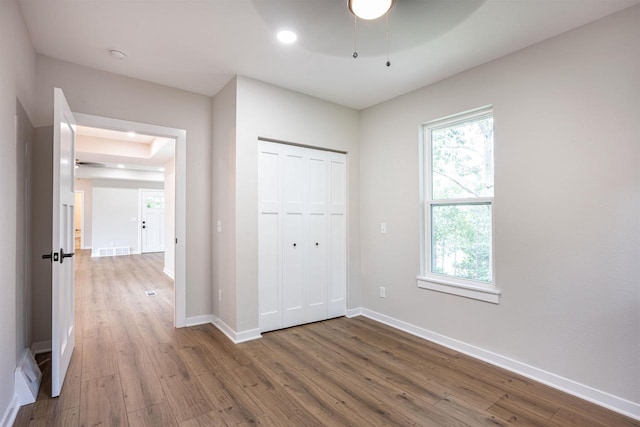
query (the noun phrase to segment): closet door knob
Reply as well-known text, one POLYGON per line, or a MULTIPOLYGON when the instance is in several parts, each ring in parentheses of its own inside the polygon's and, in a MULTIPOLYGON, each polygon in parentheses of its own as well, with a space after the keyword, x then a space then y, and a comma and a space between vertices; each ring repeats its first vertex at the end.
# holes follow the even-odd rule
POLYGON ((298 245, 295 243, 293 243, 293 247, 296 247, 298 245))
POLYGON ((319 246, 319 243, 317 242, 316 241, 315 246, 319 246))

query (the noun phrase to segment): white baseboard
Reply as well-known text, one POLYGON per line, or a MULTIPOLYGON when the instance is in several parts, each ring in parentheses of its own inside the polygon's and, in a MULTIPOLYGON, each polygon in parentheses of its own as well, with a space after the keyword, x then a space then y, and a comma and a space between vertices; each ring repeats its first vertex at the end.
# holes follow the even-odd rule
POLYGON ((43 353, 50 352, 52 349, 52 344, 50 340, 46 341, 38 342, 32 344, 31 349, 32 353, 35 355, 43 353))
POLYGON ((197 316, 186 318, 186 324, 184 324, 188 327, 205 324, 210 324, 208 323, 214 324, 214 320, 215 320, 213 315, 200 315, 202 316, 197 316))
POLYGON ((258 339, 262 338, 262 336, 259 329, 257 328, 255 329, 249 330, 236 333, 236 337, 234 341, 237 344, 258 339))
POLYGON ((186 319, 186 325, 187 327, 205 324, 212 324, 217 328, 234 343, 237 344, 248 341, 261 338, 262 336, 260 333, 259 329, 255 329, 246 331, 238 332, 234 330, 223 321, 212 314, 208 315, 205 315, 190 317, 186 319))
POLYGON ((169 270, 165 267, 162 272, 173 280, 175 280, 174 273, 174 272, 169 270))
POLYGON ((13 397, 10 403, 5 412, 0 420, 0 427, 10 427, 14 424, 19 408, 17 395, 14 393, 13 397))
POLYGON ((356 308, 352 309, 347 309, 346 313, 346 317, 349 318, 356 317, 362 315, 363 315, 363 309, 361 308, 356 308))
POLYGON ((232 341, 236 344, 253 340, 261 338, 262 336, 260 333, 259 329, 248 330, 248 331, 237 332, 220 319, 216 317, 212 323, 232 341))
POLYGON ((609 409, 640 421, 640 404, 625 399, 544 370, 529 365, 460 341, 388 316, 365 308, 349 309, 346 316, 351 317, 361 315, 427 340, 436 343, 478 359, 521 375, 609 409))

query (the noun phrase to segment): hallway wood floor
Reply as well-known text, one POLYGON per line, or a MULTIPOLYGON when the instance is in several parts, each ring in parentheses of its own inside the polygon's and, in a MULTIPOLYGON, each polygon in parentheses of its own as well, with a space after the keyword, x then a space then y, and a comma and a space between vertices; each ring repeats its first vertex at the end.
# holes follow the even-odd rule
POLYGON ((91 259, 85 250, 77 257, 76 290, 76 347, 61 397, 50 399, 50 363, 44 361, 45 377, 37 402, 20 409, 15 426, 171 426, 190 427, 264 424, 278 426, 371 426, 404 425, 444 426, 524 425, 640 426, 638 422, 514 374, 362 317, 351 319, 342 318, 269 333, 259 340, 235 345, 211 324, 175 330, 172 325, 173 284, 162 272, 163 254, 140 255, 91 259), (144 290, 155 289, 159 296, 146 296, 144 290))

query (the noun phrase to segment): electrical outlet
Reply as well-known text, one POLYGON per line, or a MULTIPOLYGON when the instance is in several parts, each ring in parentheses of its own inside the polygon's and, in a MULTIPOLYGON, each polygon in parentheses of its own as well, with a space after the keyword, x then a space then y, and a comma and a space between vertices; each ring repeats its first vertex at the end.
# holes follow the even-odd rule
POLYGON ((380 223, 380 233, 382 234, 386 234, 387 232, 387 224, 385 222, 381 222, 383 223, 380 223))
POLYGON ((379 289, 381 299, 382 298, 386 298, 386 291, 385 287, 380 287, 379 289))
POLYGON ((219 220, 217 222, 217 232, 220 233, 222 232, 222 222, 223 221, 219 220))
POLYGON ((219 289, 219 302, 223 301, 222 300, 222 291, 223 290, 219 289))

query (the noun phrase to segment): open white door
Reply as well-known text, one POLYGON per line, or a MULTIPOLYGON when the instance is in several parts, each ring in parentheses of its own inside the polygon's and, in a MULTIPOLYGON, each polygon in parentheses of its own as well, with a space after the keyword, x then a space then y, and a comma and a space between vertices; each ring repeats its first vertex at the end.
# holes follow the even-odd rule
POLYGON ((55 87, 54 94, 53 188, 52 221, 52 306, 52 397, 59 397, 75 344, 74 315, 74 238, 74 205, 75 199, 74 188, 75 120, 61 89, 55 87))

